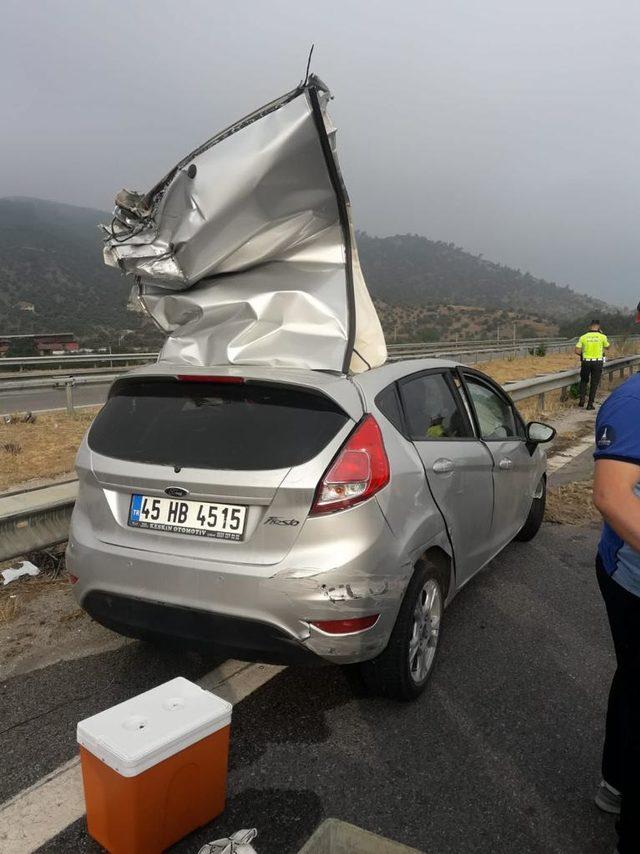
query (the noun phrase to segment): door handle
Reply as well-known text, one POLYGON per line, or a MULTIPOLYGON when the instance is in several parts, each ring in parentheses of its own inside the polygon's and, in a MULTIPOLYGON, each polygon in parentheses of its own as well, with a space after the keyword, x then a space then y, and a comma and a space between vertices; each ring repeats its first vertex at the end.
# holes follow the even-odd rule
POLYGON ((513 467, 513 463, 511 459, 506 457, 504 458, 503 458, 499 461, 499 465, 500 469, 507 470, 511 469, 513 467))
POLYGON ((440 458, 434 462, 432 467, 434 472, 439 473, 448 473, 454 470, 454 462, 447 458, 440 458))

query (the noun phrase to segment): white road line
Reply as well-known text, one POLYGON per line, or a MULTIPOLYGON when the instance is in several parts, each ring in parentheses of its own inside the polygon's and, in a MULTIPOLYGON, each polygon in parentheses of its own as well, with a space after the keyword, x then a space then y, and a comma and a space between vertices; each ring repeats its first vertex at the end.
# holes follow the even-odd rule
POLYGON ((548 459, 547 464, 547 468, 548 472, 553 473, 569 463, 582 453, 594 447, 594 441, 592 437, 581 441, 562 452, 559 453, 548 459))
MULTIPOLYGON (((5 854, 30 854, 84 815, 85 811, 81 772, 77 756, 53 771, 0 806, 0 850, 5 854)), ((283 666, 252 664, 233 660, 229 660, 197 681, 202 687, 215 693, 235 705, 283 670, 283 666)))

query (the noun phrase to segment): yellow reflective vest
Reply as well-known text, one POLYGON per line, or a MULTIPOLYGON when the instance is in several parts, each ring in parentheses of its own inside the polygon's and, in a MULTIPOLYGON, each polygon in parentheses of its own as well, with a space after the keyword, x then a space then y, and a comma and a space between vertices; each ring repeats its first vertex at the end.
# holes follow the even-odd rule
POLYGON ((583 360, 590 361, 602 361, 604 357, 604 349, 609 347, 609 342, 607 337, 603 332, 591 331, 582 335, 578 341, 577 348, 581 350, 581 356, 583 360))

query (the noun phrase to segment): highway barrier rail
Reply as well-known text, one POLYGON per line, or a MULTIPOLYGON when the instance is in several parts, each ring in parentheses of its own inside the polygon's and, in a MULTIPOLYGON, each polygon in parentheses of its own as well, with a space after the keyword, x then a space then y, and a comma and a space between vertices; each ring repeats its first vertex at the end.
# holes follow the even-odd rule
POLYGON ((41 487, 6 493, 0 495, 0 560, 8 560, 27 553, 51 547, 67 540, 70 519, 78 488, 77 480, 73 479, 41 487))
MULTIPOLYGON (((428 342, 388 343, 389 360, 393 360, 431 356, 443 357, 482 354, 484 360, 488 360, 487 354, 497 354, 492 358, 502 358, 506 355, 525 355, 530 352, 543 351, 549 353, 570 350, 574 347, 577 339, 547 338, 506 339, 502 338, 428 342)), ((97 368, 119 370, 126 370, 130 367, 155 361, 158 356, 157 352, 116 354, 71 354, 55 356, 17 357, 0 357, 0 372, 7 374, 3 379, 9 380, 12 374, 47 370, 68 373, 75 375, 97 368)), ((610 340, 640 340, 640 336, 610 336, 610 340)))
MULTIPOLYGON (((69 480, 45 486, 0 494, 0 561, 14 558, 28 552, 46 548, 66 540, 70 518, 77 493, 77 480, 69 480)), ((579 380, 580 370, 576 369, 569 370, 513 382, 505 383, 504 387, 514 401, 520 401, 534 397, 538 397, 538 408, 544 409, 545 395, 550 392, 559 390, 566 397, 571 386, 579 380)), ((610 360, 605 364, 604 373, 611 384, 616 376, 622 378, 640 363, 640 355, 631 355, 610 360)))
MULTIPOLYGON (((31 369, 55 365, 74 368, 82 363, 92 363, 94 368, 85 368, 85 373, 75 371, 71 374, 59 373, 34 377, 20 373, 0 378, 0 393, 41 389, 66 389, 66 409, 72 414, 74 410, 73 389, 80 386, 110 385, 120 373, 128 370, 135 365, 148 363, 157 360, 157 352, 135 354, 62 356, 58 357, 28 357, 21 359, 0 358, 0 368, 5 365, 16 367, 27 365, 31 369), (104 365, 108 361, 110 368, 103 367, 96 369, 95 365, 104 365)), ((470 365, 500 359, 521 357, 542 350, 546 353, 573 351, 576 339, 538 339, 526 339, 500 344, 488 341, 460 342, 426 342, 413 344, 389 344, 389 362, 429 357, 454 359, 470 365)), ((640 337, 611 336, 612 341, 619 339, 640 342, 640 337)))
POLYGON ((110 385, 119 377, 120 373, 101 374, 95 374, 72 376, 60 376, 0 381, 0 403, 2 393, 20 391, 43 389, 52 390, 65 389, 66 408, 70 415, 74 413, 74 405, 73 390, 77 387, 103 385, 110 385))

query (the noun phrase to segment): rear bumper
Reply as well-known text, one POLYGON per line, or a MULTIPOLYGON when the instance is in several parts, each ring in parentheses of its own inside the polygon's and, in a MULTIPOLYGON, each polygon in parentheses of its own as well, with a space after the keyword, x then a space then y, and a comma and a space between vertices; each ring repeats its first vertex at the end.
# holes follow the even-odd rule
POLYGON ((267 661, 271 663, 313 663, 319 660, 317 656, 294 639, 272 625, 220 614, 94 590, 83 599, 83 607, 93 619, 110 629, 124 635, 147 640, 161 636, 179 639, 187 645, 207 646, 239 656, 244 660, 267 661))
POLYGON ((80 502, 75 507, 66 559, 70 571, 79 578, 73 589, 79 602, 97 621, 127 636, 165 635, 196 643, 205 642, 234 657, 266 661, 291 662, 319 659, 344 664, 372 659, 386 647, 412 570, 410 562, 402 556, 399 541, 393 536, 375 499, 352 510, 326 518, 308 519, 292 551, 278 564, 268 567, 226 563, 119 546, 102 542, 94 536, 89 516, 80 502), (330 635, 310 625, 313 620, 350 619, 379 613, 375 626, 358 634, 330 635))

